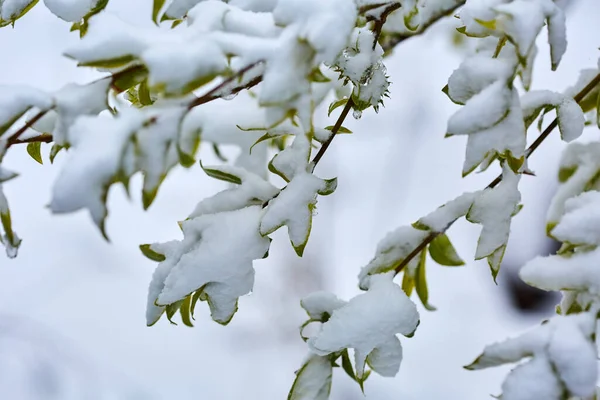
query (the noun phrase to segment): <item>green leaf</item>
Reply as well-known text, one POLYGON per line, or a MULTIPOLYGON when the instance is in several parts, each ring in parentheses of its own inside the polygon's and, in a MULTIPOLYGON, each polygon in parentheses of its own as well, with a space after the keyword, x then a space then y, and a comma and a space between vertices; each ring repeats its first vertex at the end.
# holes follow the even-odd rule
POLYGON ((490 20, 488 21, 482 20, 475 18, 474 20, 479 24, 488 29, 492 30, 496 30, 496 20, 490 20))
POLYGON ((365 370, 363 375, 361 379, 358 380, 359 385, 364 395, 364 384, 371 374, 372 371, 370 370, 365 370))
POLYGON ((429 246, 429 253, 433 260, 437 263, 444 266, 461 266, 465 264, 464 262, 457 253, 455 249, 447 235, 443 233, 441 233, 433 240, 429 246))
POLYGON ((191 295, 190 295, 186 297, 185 297, 179 309, 183 324, 189 327, 193 327, 193 324, 191 318, 191 295))
POLYGON ((153 0, 152 19, 154 23, 158 25, 159 24, 158 19, 159 14, 165 2, 165 0, 153 0))
POLYGON ((51 149, 50 151, 49 158, 51 163, 53 163, 57 155, 64 147, 57 144, 54 144, 51 149))
POLYGON ((139 247, 144 256, 153 261, 160 262, 165 261, 166 258, 165 255, 159 253, 151 249, 151 244, 143 244, 139 246, 139 247))
POLYGON ((219 160, 223 162, 228 162, 227 158, 223 156, 223 155, 220 150, 219 146, 215 143, 213 143, 212 146, 213 151, 219 160))
POLYGON ((409 12, 404 15, 404 23, 407 28, 411 31, 416 31, 419 27, 419 25, 418 20, 415 24, 415 18, 419 13, 417 6, 414 6, 409 12))
POLYGON ((436 310, 436 308, 428 303, 428 290, 426 278, 426 252, 421 250, 420 256, 420 260, 416 271, 415 278, 415 286, 417 294, 423 305, 427 310, 432 311, 436 310))
POLYGON ((112 88, 118 92, 116 93, 120 93, 129 89, 143 82, 147 79, 148 74, 148 70, 143 66, 136 66, 136 67, 129 69, 125 72, 117 74, 112 83, 112 88))
POLYGON ((36 161, 40 164, 43 164, 43 162, 41 154, 41 142, 32 142, 27 145, 27 151, 30 156, 36 161))
POLYGON ((296 373, 296 377, 286 400, 328 399, 331 390, 332 373, 334 362, 328 357, 324 357, 312 355, 300 369, 296 373))
POLYGON ((139 84, 138 93, 138 97, 141 104, 145 106, 150 105, 151 105, 155 102, 151 98, 148 86, 148 81, 149 80, 145 79, 139 84))
MULTIPOLYGON (((343 134, 352 134, 353 132, 347 128, 343 126, 340 126, 336 133, 338 134, 342 133, 343 134)), ((331 131, 333 131, 334 127, 335 126, 331 125, 324 128, 325 129, 331 131)))
POLYGON ((573 166, 560 168, 559 170, 558 177, 559 182, 562 183, 566 182, 577 170, 578 167, 579 166, 575 165, 573 166))
POLYGON ((110 69, 122 67, 135 61, 136 57, 132 55, 126 55, 110 59, 98 60, 81 63, 78 64, 78 66, 93 67, 95 68, 110 69))
POLYGON ((250 147, 249 152, 251 153, 254 147, 255 146, 260 143, 264 141, 281 137, 286 135, 283 134, 267 132, 263 135, 250 147))
POLYGON ((162 183, 162 178, 160 183, 153 188, 149 190, 143 190, 142 193, 142 203, 144 210, 147 210, 152 204, 157 195, 159 188, 161 181, 162 183))
POLYGON ((166 314, 168 319, 171 324, 176 325, 177 325, 172 319, 172 318, 179 309, 182 303, 183 303, 183 299, 176 302, 166 306, 166 314))
POLYGON ((192 318, 194 317, 195 307, 198 301, 201 297, 203 293, 204 287, 204 286, 197 290, 196 291, 192 296, 190 310, 192 318))
POLYGON ((354 381, 359 382, 359 381, 355 373, 351 362, 349 357, 348 350, 344 349, 341 355, 342 359, 342 367, 343 369, 349 377, 353 379, 354 381))
POLYGON ((600 92, 599 90, 598 95, 596 101, 596 115, 597 125, 600 130, 600 92))
POLYGON ((25 3, 26 5, 20 10, 16 9, 16 13, 12 15, 7 15, 8 19, 4 20, 0 17, 0 27, 4 27, 10 25, 14 26, 14 22, 24 16, 28 12, 37 4, 39 0, 30 0, 29 3, 25 3))
POLYGON ((0 221, 3 227, 6 237, 9 242, 9 243, 13 244, 17 241, 15 241, 15 236, 12 227, 12 223, 10 211, 8 211, 4 213, 0 213, 0 221))
POLYGON ((402 288, 405 293, 409 298, 414 288, 415 283, 413 278, 408 274, 406 272, 403 274, 402 287, 402 288))
POLYGON ((309 75, 308 78, 309 81, 322 83, 329 82, 332 80, 328 78, 327 78, 317 66, 309 75))
POLYGON ((337 178, 333 178, 331 179, 326 179, 324 180, 325 184, 325 188, 323 190, 319 191, 318 192, 319 195, 323 195, 324 196, 332 194, 336 189, 337 187, 337 178))
POLYGON ((232 183, 237 184, 241 184, 242 182, 241 178, 232 174, 227 173, 213 168, 205 168, 200 160, 200 165, 201 167, 207 175, 213 178, 232 183))
POLYGON ((345 106, 348 101, 348 98, 345 98, 338 100, 330 104, 328 111, 328 116, 330 116, 333 111, 338 108, 342 106, 345 106))

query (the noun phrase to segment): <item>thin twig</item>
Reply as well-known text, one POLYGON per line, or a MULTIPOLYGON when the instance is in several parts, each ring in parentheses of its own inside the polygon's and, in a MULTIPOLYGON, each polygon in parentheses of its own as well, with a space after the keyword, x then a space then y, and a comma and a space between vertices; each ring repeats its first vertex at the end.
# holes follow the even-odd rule
POLYGON ((7 148, 14 144, 18 143, 19 137, 30 128, 46 114, 51 109, 47 109, 39 112, 32 118, 25 123, 22 127, 10 136, 7 140, 7 148))
MULTIPOLYGON (((258 61, 242 68, 230 77, 224 80, 218 85, 205 94, 197 98, 188 105, 188 109, 191 109, 200 105, 207 103, 223 96, 216 94, 236 79, 239 79, 247 72, 261 63, 263 61, 258 61)), ((259 75, 245 85, 233 88, 227 95, 236 94, 242 90, 247 89, 256 85, 262 81, 263 76, 259 75)))
POLYGON ((422 34, 432 25, 440 20, 456 11, 459 8, 465 4, 466 0, 457 1, 452 7, 443 10, 437 14, 432 16, 429 20, 422 22, 416 31, 396 34, 388 36, 385 42, 381 44, 385 55, 389 54, 397 45, 403 41, 422 34))
MULTIPOLYGON (((439 235, 447 230, 451 225, 451 224, 441 232, 433 232, 422 241, 407 257, 402 260, 394 270, 397 273, 401 272, 405 266, 423 250, 439 235)), ((532 144, 527 149, 525 153, 525 158, 528 159, 558 125, 558 117, 556 117, 532 144)), ((577 103, 581 102, 596 86, 600 85, 600 74, 598 74, 579 92, 573 98, 577 103)), ((494 189, 502 180, 502 175, 498 175, 485 189, 494 189)))
POLYGON ((35 136, 24 139, 17 139, 9 143, 9 146, 15 144, 33 143, 36 142, 45 143, 49 143, 53 141, 53 136, 49 134, 45 133, 40 135, 35 136))
POLYGON ((312 161, 310 170, 313 171, 316 166, 323 156, 331 144, 342 125, 349 112, 354 105, 352 98, 350 97, 332 129, 331 133, 327 139, 322 145, 312 161))

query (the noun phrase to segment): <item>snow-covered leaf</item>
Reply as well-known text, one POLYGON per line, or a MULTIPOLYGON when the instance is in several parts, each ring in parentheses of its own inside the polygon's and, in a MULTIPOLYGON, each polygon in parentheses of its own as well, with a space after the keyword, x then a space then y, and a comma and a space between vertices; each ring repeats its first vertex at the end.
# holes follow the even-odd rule
POLYGON ((236 185, 201 201, 190 215, 190 219, 205 214, 209 214, 226 211, 231 211, 243 208, 252 205, 261 205, 277 195, 280 191, 276 187, 257 175, 239 167, 223 166, 218 166, 206 167, 202 166, 203 169, 209 176, 229 182, 236 185))
MULTIPOLYGON (((374 258, 365 266, 361 270, 359 274, 359 287, 365 291, 368 286, 370 278, 379 274, 389 272, 398 266, 410 253, 414 251, 417 247, 430 233, 427 231, 416 229, 410 226, 402 226, 387 234, 378 244, 374 258)), ((413 276, 419 262, 418 257, 414 257, 405 268, 413 276)))
POLYGON ((48 95, 39 90, 24 86, 10 85, 12 86, 0 86, 0 137, 18 120, 30 109, 35 107, 41 110, 46 110, 52 107, 53 103, 52 98, 48 95))
POLYGON ((267 235, 283 226, 287 226, 291 243, 298 255, 302 256, 310 234, 313 214, 316 207, 317 195, 327 195, 332 193, 337 185, 337 179, 325 180, 321 179, 308 172, 295 174, 293 179, 281 191, 277 197, 270 201, 263 215, 260 225, 260 234, 267 235))
POLYGON ((461 266, 465 264, 456 251, 450 240, 447 235, 442 233, 437 236, 430 244, 428 248, 431 258, 437 263, 444 266, 461 266))
POLYGON ((512 217, 519 209, 519 204, 521 197, 518 187, 521 175, 513 173, 509 167, 504 166, 502 180, 497 187, 484 190, 475 199, 466 217, 471 222, 483 225, 478 242, 475 259, 487 258, 495 281, 499 270, 509 236, 512 217))
POLYGON ((356 374, 358 378, 363 377, 365 364, 368 356, 377 348, 383 348, 383 352, 391 347, 396 347, 392 359, 388 358, 383 359, 381 353, 375 353, 375 363, 384 374, 388 375, 397 372, 396 366, 400 361, 402 356, 401 351, 397 351, 397 346, 390 343, 398 333, 408 336, 413 334, 419 324, 419 315, 414 304, 408 298, 399 286, 392 282, 391 277, 383 274, 371 277, 368 291, 353 298, 346 304, 334 310, 329 320, 323 324, 321 331, 307 341, 312 352, 323 356, 349 348, 354 348, 355 354, 356 374))
POLYGON ((528 127, 543 109, 545 114, 550 109, 556 108, 557 112, 558 125, 562 139, 568 142, 572 141, 578 138, 583 131, 585 120, 583 113, 579 105, 571 98, 562 94, 549 91, 531 91, 521 97, 521 104, 523 111, 523 115, 528 127))
MULTIPOLYGON (((22 241, 13 229, 11 215, 7 200, 3 192, 1 182, 0 184, 0 226, 3 228, 0 232, 0 242, 5 246, 6 253, 9 258, 15 258, 17 255, 18 249, 22 241)), ((0 168, 0 172, 5 171, 0 168)))
POLYGON ((300 369, 296 373, 296 378, 292 387, 288 395, 288 400, 328 400, 331 388, 333 366, 330 357, 311 354, 300 369))
POLYGON ((591 313, 583 313, 577 315, 557 316, 538 327, 518 337, 487 346, 482 354, 471 364, 465 368, 474 370, 492 367, 508 363, 514 363, 526 358, 531 359, 511 371, 503 384, 503 399, 512 400, 544 399, 559 400, 573 396, 588 397, 595 393, 597 374, 597 351, 593 341, 596 329, 595 315, 591 313))
POLYGON ((158 265, 150 284, 147 307, 147 324, 152 325, 157 321, 168 305, 181 301, 194 292, 194 298, 208 302, 213 320, 221 324, 227 324, 236 312, 239 297, 249 293, 252 289, 254 281, 254 272, 252 261, 263 257, 269 248, 270 239, 260 235, 258 229, 261 212, 261 206, 251 206, 239 210, 203 215, 182 222, 183 240, 151 245, 151 251, 164 255, 165 259, 158 265))
POLYGON ((0 27, 2 27, 10 25, 14 25, 15 21, 22 17, 38 3, 38 0, 3 0, 0 4, 0 27))
POLYGON ((558 178, 561 183, 550 204, 547 214, 547 231, 551 232, 554 227, 559 223, 564 213, 565 208, 565 204, 567 200, 589 190, 600 190, 598 178, 600 175, 600 142, 580 143, 576 142, 570 144, 563 153, 559 166, 559 174, 558 178))

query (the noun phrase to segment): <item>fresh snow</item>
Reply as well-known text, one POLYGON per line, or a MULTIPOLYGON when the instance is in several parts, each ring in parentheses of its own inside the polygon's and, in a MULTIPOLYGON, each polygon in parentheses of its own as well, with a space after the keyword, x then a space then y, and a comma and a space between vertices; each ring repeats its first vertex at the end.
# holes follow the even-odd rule
POLYGON ((329 320, 323 324, 321 331, 307 341, 311 351, 318 355, 326 355, 347 348, 354 348, 357 375, 362 378, 367 357, 372 354, 371 358, 375 360, 375 364, 385 376, 394 375, 398 370, 402 355, 401 346, 395 343, 396 334, 412 335, 416 329, 419 321, 419 315, 414 304, 408 298, 399 286, 391 281, 391 276, 388 274, 371 277, 368 291, 355 297, 342 307, 335 309, 329 320), (378 348, 382 349, 377 352, 371 353, 378 348), (391 353, 385 354, 388 349, 391 353))

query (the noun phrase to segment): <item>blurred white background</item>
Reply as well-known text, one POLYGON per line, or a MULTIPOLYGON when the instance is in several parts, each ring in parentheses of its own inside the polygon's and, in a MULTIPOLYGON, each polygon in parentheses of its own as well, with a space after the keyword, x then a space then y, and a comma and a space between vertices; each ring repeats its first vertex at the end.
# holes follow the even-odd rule
MULTIPOLYGON (((163 186, 154 205, 146 213, 141 209, 139 176, 134 179, 130 201, 120 187, 110 192, 107 230, 112 242, 105 242, 85 212, 64 216, 52 216, 44 206, 49 202, 50 188, 65 156, 61 154, 54 165, 38 165, 26 154, 25 147, 10 149, 5 164, 22 175, 5 186, 17 232, 24 240, 17 260, 0 259, 0 398, 17 400, 60 399, 285 399, 306 350, 296 328, 305 320, 298 300, 313 290, 326 289, 346 299, 358 293, 356 277, 361 266, 371 259, 377 243, 389 230, 411 222, 463 192, 484 187, 498 170, 460 179, 465 142, 459 138, 443 139, 446 122, 455 107, 440 90, 467 52, 451 45, 452 20, 435 26, 428 34, 403 42, 386 62, 392 82, 390 99, 378 114, 368 110, 361 119, 345 123, 356 134, 337 137, 316 172, 323 177, 338 176, 338 191, 320 199, 311 237, 303 259, 296 258, 284 229, 276 232, 269 259, 257 262, 255 293, 241 299, 239 312, 227 328, 212 322, 204 302, 197 307, 195 328, 171 325, 164 319, 152 328, 145 327, 146 290, 155 264, 142 256, 137 245, 181 237, 176 222, 186 217, 198 201, 224 187, 203 174, 197 165, 189 170, 175 169, 163 186)), ((463 268, 428 267, 431 301, 439 311, 421 311, 421 323, 414 338, 402 339, 405 357, 399 375, 391 380, 374 376, 366 383, 366 399, 447 399, 476 400, 500 393, 500 384, 508 368, 470 373, 461 367, 474 359, 486 344, 511 336, 549 316, 553 307, 532 313, 519 312, 509 300, 507 277, 528 259, 549 249, 543 234, 545 210, 554 187, 558 157, 563 146, 555 133, 532 158, 530 165, 538 177, 524 177, 521 186, 525 208, 514 221, 513 232, 499 286, 493 284, 486 262, 470 262, 463 268)), ((53 91, 68 82, 87 83, 98 75, 61 56, 62 51, 79 37, 40 4, 12 28, 0 29, 0 84, 28 84, 53 91)), ((558 71, 551 73, 545 31, 538 42, 540 54, 536 64, 533 88, 561 90, 573 84, 582 68, 594 67, 598 58, 600 4, 595 0, 572 0, 568 6, 568 50, 558 71)), ((107 10, 139 24, 150 24, 150 0, 112 0, 107 10)), ((460 221, 449 233, 463 259, 472 259, 479 227, 460 221)), ((363 399, 360 389, 341 370, 335 371, 332 399, 363 399)), ((200 154, 208 162, 216 161, 207 145, 200 154)), ((590 128, 583 139, 594 140, 599 131, 590 128)))

